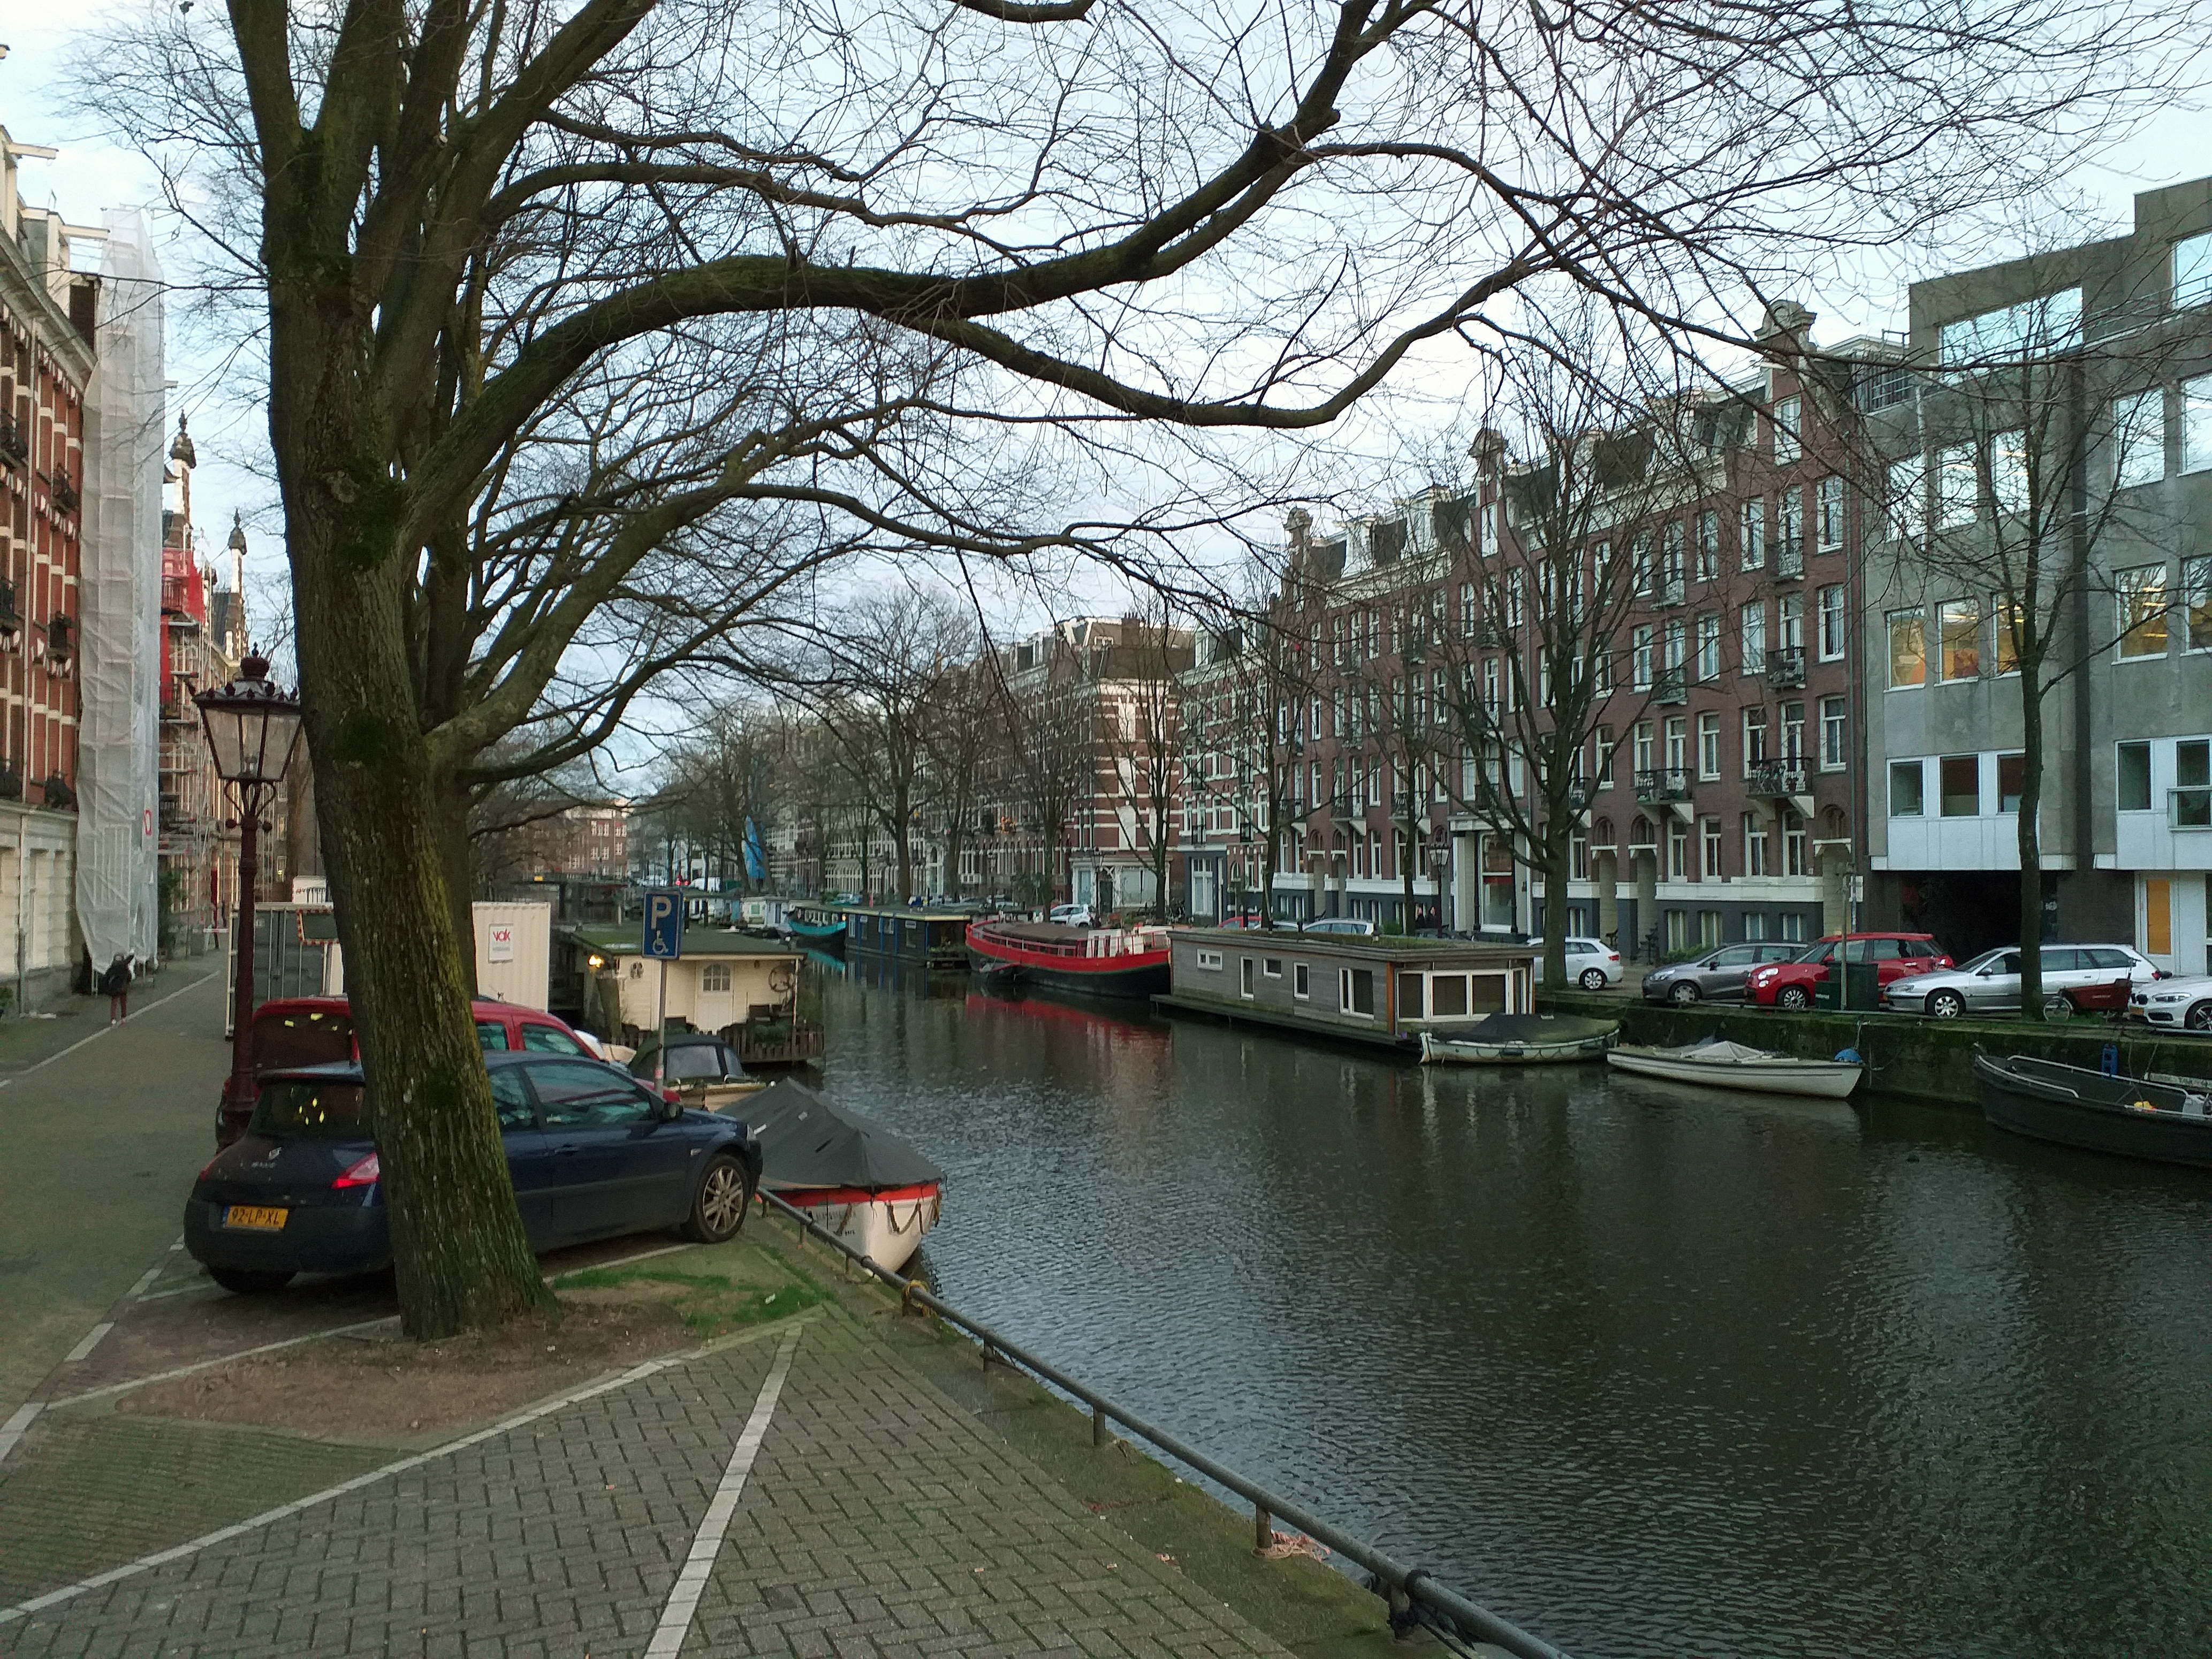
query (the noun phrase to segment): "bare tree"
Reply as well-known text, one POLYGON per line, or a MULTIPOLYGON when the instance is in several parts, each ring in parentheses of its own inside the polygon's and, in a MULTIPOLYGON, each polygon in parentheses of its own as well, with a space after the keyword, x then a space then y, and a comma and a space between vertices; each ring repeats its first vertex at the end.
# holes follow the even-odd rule
POLYGON ((2092 30, 2061 0, 1834 0, 1719 15, 1620 3, 1574 19, 1376 0, 1237 20, 1204 9, 983 0, 851 17, 803 0, 768 13, 690 0, 586 0, 566 9, 234 0, 222 20, 179 8, 91 43, 84 100, 196 182, 176 198, 207 234, 212 290, 246 295, 236 331, 266 352, 270 434, 291 563, 307 722, 365 1063, 375 1088, 405 1328, 437 1335, 547 1302, 514 1207, 465 996, 447 780, 532 712, 583 632, 666 538, 726 501, 803 502, 916 547, 1019 553, 1024 537, 974 513, 945 433, 980 424, 1094 434, 1126 421, 1314 429, 1334 419, 1425 342, 1483 329, 1531 279, 1557 272, 1633 310, 1687 319, 1814 240, 1888 238, 1990 192, 1993 144, 2074 144, 2095 98, 2153 72, 2115 55, 2153 28, 2122 15, 2092 30), (655 499, 501 617, 516 670, 478 701, 434 702, 413 617, 432 591, 467 588, 466 527, 515 442, 593 376, 676 339, 702 341, 744 407, 714 428, 712 474, 655 499))

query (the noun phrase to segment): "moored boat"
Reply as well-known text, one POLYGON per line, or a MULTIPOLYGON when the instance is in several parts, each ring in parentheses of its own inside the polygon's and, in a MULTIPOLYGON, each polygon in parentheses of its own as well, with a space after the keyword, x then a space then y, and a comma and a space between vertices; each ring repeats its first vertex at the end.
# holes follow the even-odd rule
POLYGON ((1680 1048, 1616 1047, 1606 1053, 1607 1065, 1630 1073, 1707 1087, 1840 1100, 1850 1097, 1864 1071, 1858 1060, 1808 1060, 1728 1041, 1715 1039, 1680 1048))
POLYGON ((743 1102, 743 1112, 763 1151, 762 1187, 809 1214, 842 1242, 895 1273, 902 1269, 940 1214, 943 1173, 908 1141, 787 1078, 743 1102))
POLYGON ((1619 1022, 1566 1016, 1498 1013, 1467 1026, 1442 1032, 1425 1030, 1420 1035, 1422 1062, 1484 1065, 1525 1065, 1577 1061, 1602 1057, 1618 1037, 1619 1022))
POLYGON ((997 981, 1083 994, 1117 998, 1143 998, 1168 990, 1170 977, 1169 939, 1165 928, 1090 929, 1051 924, 993 921, 970 923, 966 941, 972 963, 981 974, 997 981))
POLYGON ((783 927, 792 937, 807 946, 839 955, 843 953, 847 926, 842 912, 816 906, 787 906, 783 917, 783 927))
POLYGON ((2147 1081, 2020 1055, 1996 1059, 1978 1051, 1974 1058, 1978 1091, 1985 1120, 2016 1133, 2087 1150, 2212 1169, 2212 1089, 2147 1081))

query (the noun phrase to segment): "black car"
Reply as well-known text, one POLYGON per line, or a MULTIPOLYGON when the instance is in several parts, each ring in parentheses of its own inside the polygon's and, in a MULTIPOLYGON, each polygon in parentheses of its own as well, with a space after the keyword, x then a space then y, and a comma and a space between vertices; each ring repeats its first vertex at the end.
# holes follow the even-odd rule
MULTIPOLYGON (((685 1109, 617 1068, 595 1060, 521 1051, 484 1055, 519 1208, 532 1249, 538 1251, 625 1233, 680 1227, 695 1241, 718 1243, 738 1233, 761 1175, 761 1148, 741 1121, 685 1109)), ((222 1286, 240 1293, 278 1290, 298 1273, 357 1273, 384 1268, 392 1258, 372 1114, 358 1064, 345 1063, 266 1072, 246 1133, 202 1170, 185 1210, 185 1247, 222 1286)))

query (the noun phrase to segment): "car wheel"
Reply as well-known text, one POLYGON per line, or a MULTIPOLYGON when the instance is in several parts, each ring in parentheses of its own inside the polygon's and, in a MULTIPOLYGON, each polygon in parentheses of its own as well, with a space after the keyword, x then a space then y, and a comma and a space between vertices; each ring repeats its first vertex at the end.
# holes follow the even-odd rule
POLYGON ((1700 994, 1696 983, 1686 981, 1674 985, 1668 993, 1668 1000, 1673 1003, 1685 1006, 1695 1003, 1699 1000, 1700 994))
POLYGON ((1966 1008, 1963 998, 1957 991, 1943 990, 1934 993, 1927 999, 1926 1010, 1931 1017, 1946 1019, 1954 1019, 1962 1017, 1966 1008))
POLYGON ((2183 1021, 2185 1029, 2197 1032, 2212 1032, 2212 1001, 2194 1005, 2188 1011, 2183 1021))
POLYGON ((1581 987, 1587 992, 1596 992, 1603 990, 1607 983, 1607 977, 1602 969, 1593 968, 1583 971, 1580 977, 1581 987))
POLYGON ((2045 994, 2043 1005, 2043 1012, 2045 1020, 2069 1019, 2075 1011, 2068 997, 2060 992, 2045 994))
POLYGON ((703 1174, 684 1232, 690 1239, 701 1243, 720 1243, 736 1236, 742 1228, 754 1194, 751 1176, 737 1158, 725 1152, 712 1158, 703 1174))
POLYGON ((1778 1006, 1787 1011, 1801 1012, 1809 1007, 1811 1000, 1808 993, 1803 986, 1790 985, 1784 988, 1778 993, 1776 1000, 1778 1006))
POLYGON ((295 1275, 290 1271, 265 1271, 209 1267, 209 1275, 219 1286, 236 1295, 264 1295, 279 1291, 290 1283, 295 1275))

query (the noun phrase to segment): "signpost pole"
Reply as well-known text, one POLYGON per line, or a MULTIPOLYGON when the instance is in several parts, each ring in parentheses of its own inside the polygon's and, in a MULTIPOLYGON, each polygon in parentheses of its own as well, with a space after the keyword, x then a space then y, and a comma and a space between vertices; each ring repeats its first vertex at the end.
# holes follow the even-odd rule
POLYGON ((658 1088, 665 1080, 665 1014, 668 969, 667 959, 664 957, 659 962, 659 982, 656 1011, 655 1084, 658 1088))

